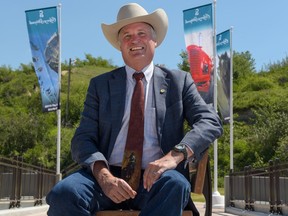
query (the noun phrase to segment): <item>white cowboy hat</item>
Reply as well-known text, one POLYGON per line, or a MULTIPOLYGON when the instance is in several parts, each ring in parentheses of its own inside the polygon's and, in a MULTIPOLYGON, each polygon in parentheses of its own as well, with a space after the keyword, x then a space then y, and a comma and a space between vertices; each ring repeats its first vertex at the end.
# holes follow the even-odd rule
POLYGON ((168 26, 168 17, 163 9, 156 9, 153 13, 149 14, 144 8, 139 5, 135 3, 129 3, 129 4, 122 6, 119 11, 117 17, 117 22, 113 24, 109 25, 101 23, 102 30, 106 38, 116 49, 120 50, 120 46, 118 42, 118 34, 121 28, 129 24, 139 22, 144 22, 149 24, 153 27, 154 31, 155 29, 157 46, 159 46, 164 39, 167 32, 168 26))

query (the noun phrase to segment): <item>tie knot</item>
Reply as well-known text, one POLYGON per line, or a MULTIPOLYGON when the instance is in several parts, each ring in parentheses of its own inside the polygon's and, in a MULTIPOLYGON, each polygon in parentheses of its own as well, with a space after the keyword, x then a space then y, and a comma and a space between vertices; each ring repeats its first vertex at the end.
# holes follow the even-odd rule
POLYGON ((142 72, 135 72, 133 75, 133 76, 135 79, 135 80, 139 81, 140 79, 141 81, 144 76, 144 73, 142 72))

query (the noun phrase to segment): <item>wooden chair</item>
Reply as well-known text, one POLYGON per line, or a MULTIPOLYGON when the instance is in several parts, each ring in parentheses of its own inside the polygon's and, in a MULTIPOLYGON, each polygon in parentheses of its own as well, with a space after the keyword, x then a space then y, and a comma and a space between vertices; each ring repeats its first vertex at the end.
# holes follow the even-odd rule
MULTIPOLYGON (((189 166, 190 182, 192 187, 192 193, 198 194, 202 194, 205 198, 206 203, 205 204, 206 208, 205 209, 205 216, 211 216, 212 214, 212 191, 211 174, 209 161, 208 150, 207 150, 204 155, 202 159, 197 163, 190 163, 189 166)), ((141 211, 127 210, 104 210, 106 211, 101 211, 96 213, 96 216, 138 216, 140 212, 141 211)), ((184 210, 182 216, 193 216, 192 211, 190 210, 184 210)))
MULTIPOLYGON (((113 210, 115 211, 109 210, 111 211, 101 211, 97 213, 96 212, 96 216, 138 216, 140 213, 140 211, 128 210, 113 210)), ((188 210, 185 210, 182 215, 183 216, 193 216, 192 212, 188 210)))

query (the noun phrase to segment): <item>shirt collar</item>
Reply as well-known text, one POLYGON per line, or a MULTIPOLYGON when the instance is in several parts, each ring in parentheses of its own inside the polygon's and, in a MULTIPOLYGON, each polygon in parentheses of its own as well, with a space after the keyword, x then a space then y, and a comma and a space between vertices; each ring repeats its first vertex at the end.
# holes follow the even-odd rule
MULTIPOLYGON (((143 68, 142 72, 144 73, 146 81, 149 83, 152 77, 154 69, 154 64, 152 60, 151 63, 145 67, 143 68)), ((127 76, 127 79, 132 80, 133 80, 133 74, 135 73, 135 69, 132 68, 127 65, 125 65, 126 72, 127 76)))

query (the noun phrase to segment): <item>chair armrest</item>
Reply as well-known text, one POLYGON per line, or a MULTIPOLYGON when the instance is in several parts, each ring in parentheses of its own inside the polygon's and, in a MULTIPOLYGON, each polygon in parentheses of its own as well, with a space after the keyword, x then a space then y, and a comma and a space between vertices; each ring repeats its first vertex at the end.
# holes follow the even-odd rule
POLYGON ((202 158, 199 162, 195 163, 193 162, 189 164, 189 170, 190 180, 192 188, 192 192, 198 194, 203 194, 203 190, 204 186, 206 173, 208 160, 208 151, 207 149, 202 158))
POLYGON ((189 166, 189 171, 191 187, 191 191, 192 193, 201 194, 204 196, 206 205, 205 216, 209 216, 212 215, 212 183, 210 166, 209 159, 208 151, 207 149, 201 160, 196 163, 190 163, 189 166))
POLYGON ((189 168, 190 180, 192 188, 192 192, 198 194, 203 194, 203 188, 204 186, 206 173, 208 160, 208 150, 206 150, 201 160, 195 164, 193 164, 193 161, 190 165, 189 163, 189 168))

